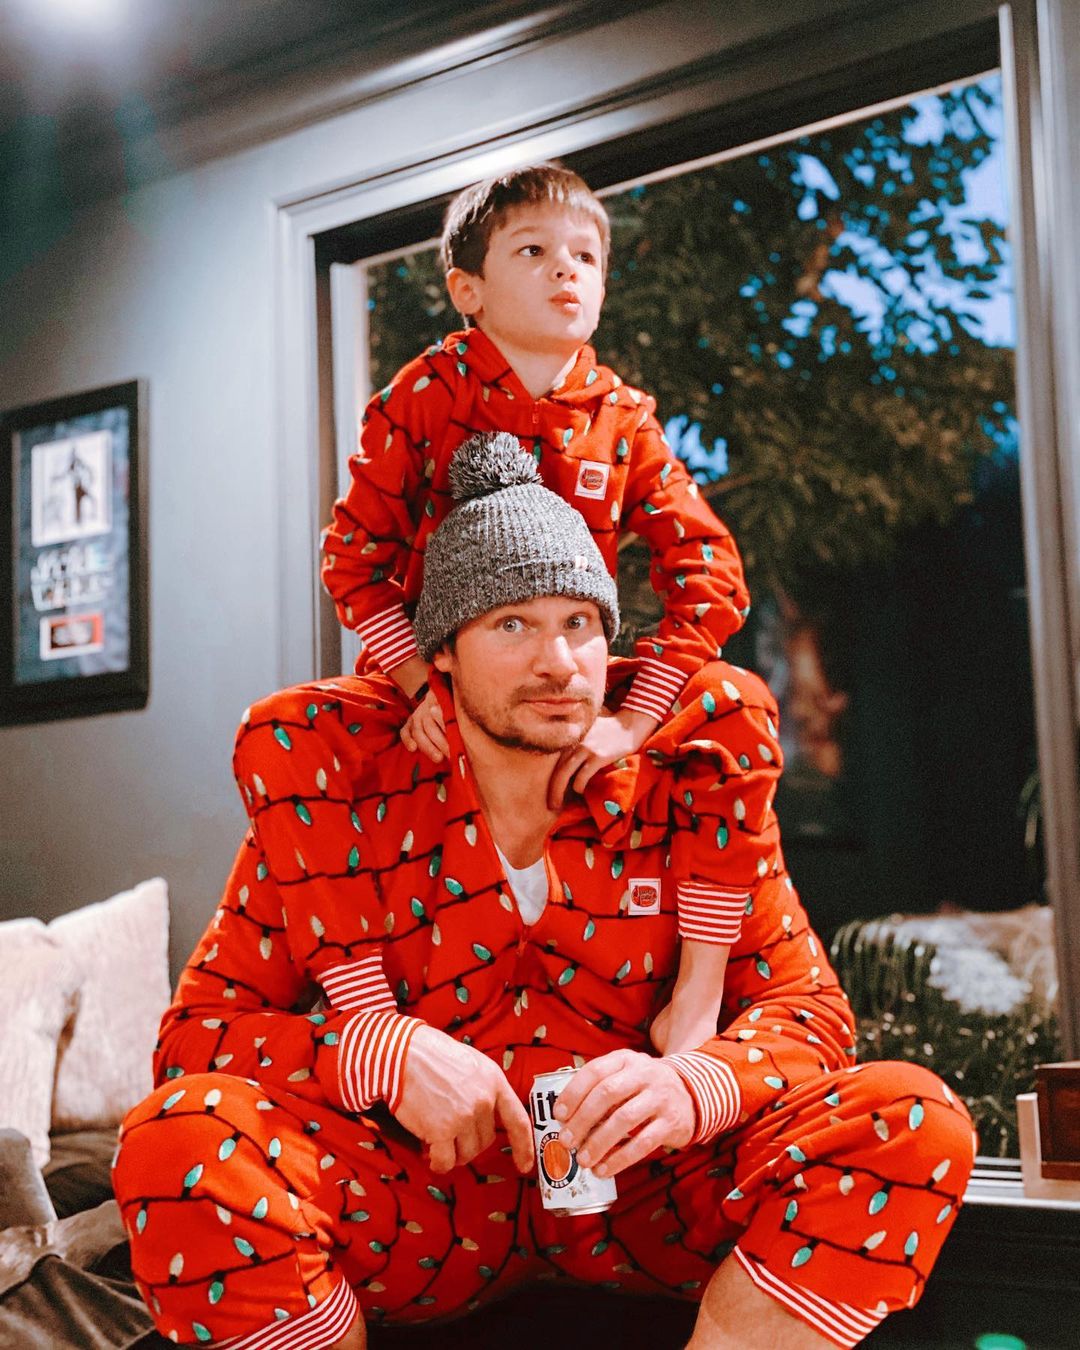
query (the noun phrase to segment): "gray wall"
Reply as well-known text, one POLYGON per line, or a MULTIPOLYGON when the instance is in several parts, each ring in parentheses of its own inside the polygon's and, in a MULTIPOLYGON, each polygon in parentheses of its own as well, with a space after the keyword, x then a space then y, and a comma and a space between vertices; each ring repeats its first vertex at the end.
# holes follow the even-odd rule
MULTIPOLYGON (((766 10, 748 3, 710 4, 673 0, 663 6, 531 46, 366 100, 349 110, 74 213, 0 233, 0 274, 0 408, 142 375, 150 384, 151 701, 145 711, 0 730, 0 920, 29 912, 46 918, 160 872, 173 893, 173 963, 189 951, 217 900, 245 821, 229 771, 232 733, 246 703, 299 674, 287 656, 295 635, 281 631, 284 583, 278 569, 282 512, 296 458, 312 455, 311 441, 299 435, 278 461, 282 360, 303 360, 304 342, 283 345, 277 327, 281 261, 275 250, 282 205, 325 198, 382 168, 453 155, 464 148, 653 81, 662 95, 665 73, 759 35, 766 10)), ((874 5, 806 0, 792 10, 802 22, 847 10, 872 15, 874 5)), ((824 27, 813 38, 828 46, 824 27)))
POLYGON ((0 301, 4 329, 0 398, 5 407, 145 374, 150 385, 151 700, 144 711, 0 730, 0 918, 29 912, 46 918, 160 873, 174 893, 174 952, 190 947, 221 888, 231 853, 240 837, 242 812, 230 779, 230 736, 247 701, 274 686, 277 636, 272 557, 277 531, 274 475, 271 466, 271 318, 267 201, 273 190, 271 157, 262 153, 164 181, 126 201, 105 202, 74 216, 60 238, 11 279, 0 301))

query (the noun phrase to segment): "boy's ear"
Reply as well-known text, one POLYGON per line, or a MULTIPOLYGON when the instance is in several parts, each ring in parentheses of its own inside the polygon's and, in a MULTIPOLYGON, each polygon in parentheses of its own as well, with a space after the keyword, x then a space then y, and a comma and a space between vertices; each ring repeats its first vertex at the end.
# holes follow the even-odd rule
POLYGON ((482 278, 459 267, 453 267, 446 273, 445 282, 451 302, 458 313, 466 317, 472 317, 480 310, 482 301, 482 278))

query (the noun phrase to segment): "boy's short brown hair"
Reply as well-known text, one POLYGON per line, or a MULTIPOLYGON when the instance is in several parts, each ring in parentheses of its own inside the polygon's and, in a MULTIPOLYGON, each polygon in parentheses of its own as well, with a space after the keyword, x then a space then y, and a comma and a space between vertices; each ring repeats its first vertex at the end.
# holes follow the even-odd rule
POLYGON ((552 161, 522 168, 482 181, 460 192, 448 205, 440 245, 440 259, 445 273, 456 267, 477 276, 482 274, 491 235, 518 206, 539 204, 555 204, 586 217, 597 226, 601 241, 603 270, 606 274, 610 242, 610 225, 604 206, 576 173, 552 161))

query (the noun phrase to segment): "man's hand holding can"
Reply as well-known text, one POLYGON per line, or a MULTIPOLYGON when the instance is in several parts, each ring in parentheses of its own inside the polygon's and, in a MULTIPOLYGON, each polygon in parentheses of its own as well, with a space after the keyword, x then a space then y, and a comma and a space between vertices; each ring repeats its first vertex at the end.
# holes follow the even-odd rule
POLYGON ((662 1059, 624 1048, 594 1059, 581 1068, 560 1094, 553 1113, 560 1126, 560 1138, 567 1147, 576 1149, 579 1160, 599 1176, 612 1176, 647 1157, 658 1148, 684 1148, 693 1138, 696 1126, 695 1108, 690 1093, 676 1070, 662 1059))

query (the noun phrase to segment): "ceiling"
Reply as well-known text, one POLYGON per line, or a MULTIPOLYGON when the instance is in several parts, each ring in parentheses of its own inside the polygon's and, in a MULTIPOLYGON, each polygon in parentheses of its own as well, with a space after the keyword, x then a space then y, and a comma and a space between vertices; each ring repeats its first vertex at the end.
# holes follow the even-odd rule
POLYGON ((238 100, 302 72, 362 55, 378 41, 381 53, 409 54, 474 29, 522 14, 536 5, 453 0, 0 0, 0 182, 10 185, 20 178, 63 177, 70 195, 85 196, 90 183, 77 190, 78 160, 105 166, 118 155, 126 127, 150 120, 158 127, 175 126, 212 109, 220 113, 238 100))

